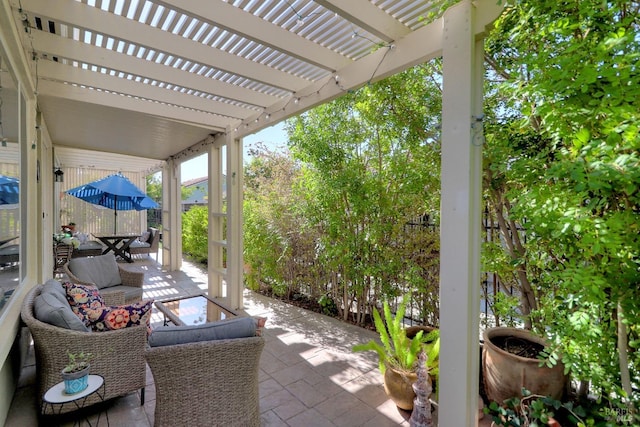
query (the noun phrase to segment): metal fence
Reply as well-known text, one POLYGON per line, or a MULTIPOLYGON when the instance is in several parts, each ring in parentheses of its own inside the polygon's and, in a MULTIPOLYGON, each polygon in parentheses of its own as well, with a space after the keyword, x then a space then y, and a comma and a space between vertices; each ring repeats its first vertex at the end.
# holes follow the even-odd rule
MULTIPOLYGON (((481 285, 481 298, 480 305, 481 319, 484 324, 490 324, 494 325, 513 321, 513 319, 500 319, 493 310, 493 302, 497 294, 504 293, 510 296, 517 296, 519 290, 510 285, 505 285, 501 280, 500 276, 495 272, 484 271, 481 275, 482 279, 481 285)), ((482 214, 483 243, 493 243, 504 244, 504 239, 501 234, 499 225, 495 217, 491 215, 487 207, 482 214)), ((439 228, 434 215, 426 214, 409 220, 404 227, 408 232, 419 233, 426 231, 437 232, 439 228)), ((416 324, 433 324, 420 316, 421 311, 419 307, 425 302, 417 300, 424 300, 426 296, 418 293, 412 293, 412 299, 407 307, 405 323, 410 326, 416 324)), ((393 305, 395 311, 400 302, 399 297, 393 305)), ((519 227, 520 232, 524 233, 524 229, 519 227)))

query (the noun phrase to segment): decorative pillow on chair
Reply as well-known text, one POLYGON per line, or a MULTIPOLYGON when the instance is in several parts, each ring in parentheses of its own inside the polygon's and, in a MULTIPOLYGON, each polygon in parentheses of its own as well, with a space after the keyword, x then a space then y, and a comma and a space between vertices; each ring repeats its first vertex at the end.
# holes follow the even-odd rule
POLYGON ((67 300, 72 307, 96 307, 104 305, 104 300, 100 294, 98 288, 93 285, 77 284, 69 282, 66 282, 61 285, 65 288, 67 300))
POLYGON ((65 290, 67 300, 74 314, 80 318, 87 327, 90 326, 85 317, 84 313, 87 309, 100 307, 105 305, 104 299, 101 296, 97 287, 92 285, 76 284, 69 282, 62 283, 62 285, 65 290))
POLYGON ((150 232, 148 231, 146 231, 141 234, 141 235, 137 240, 141 242, 148 242, 150 236, 150 232))
POLYGON ((133 304, 118 306, 103 306, 84 309, 85 322, 93 331, 98 332, 121 329, 142 324, 149 324, 152 305, 154 300, 145 300, 133 304))

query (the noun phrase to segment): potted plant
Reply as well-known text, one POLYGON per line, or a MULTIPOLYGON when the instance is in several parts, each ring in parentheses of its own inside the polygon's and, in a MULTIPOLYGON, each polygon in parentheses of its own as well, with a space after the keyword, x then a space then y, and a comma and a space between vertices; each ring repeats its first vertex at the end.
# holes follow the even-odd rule
POLYGON ((560 399, 565 389, 567 381, 563 363, 550 352, 544 339, 533 335, 530 331, 521 329, 504 327, 487 328, 483 333, 484 343, 482 357, 482 366, 485 390, 489 401, 501 402, 518 395, 523 388, 529 390, 536 395, 550 396, 555 399, 560 399))
POLYGON ((419 354, 423 348, 427 356, 427 369, 432 379, 437 383, 438 374, 439 330, 430 328, 430 332, 425 334, 425 330, 412 331, 415 335, 409 336, 402 323, 404 316, 407 300, 406 295, 399 306, 395 318, 391 313, 388 303, 383 302, 384 322, 377 310, 373 310, 374 323, 382 344, 372 340, 367 343, 354 346, 353 351, 375 351, 379 357, 379 368, 384 377, 385 391, 398 407, 405 410, 412 410, 415 396, 412 385, 417 379, 416 371, 419 354))
POLYGON ((63 369, 61 373, 65 386, 65 394, 75 394, 80 392, 87 388, 88 384, 88 378, 90 366, 90 361, 93 357, 93 354, 88 352, 72 353, 67 351, 69 362, 63 369))

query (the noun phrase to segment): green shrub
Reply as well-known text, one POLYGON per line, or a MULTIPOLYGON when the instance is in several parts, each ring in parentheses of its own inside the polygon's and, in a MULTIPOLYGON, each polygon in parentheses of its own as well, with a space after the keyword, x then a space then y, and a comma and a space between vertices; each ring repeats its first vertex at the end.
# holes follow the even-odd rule
POLYGON ((208 259, 208 208, 201 206, 194 206, 189 211, 182 213, 182 224, 183 228, 182 237, 183 252, 189 255, 197 262, 207 263, 208 259))

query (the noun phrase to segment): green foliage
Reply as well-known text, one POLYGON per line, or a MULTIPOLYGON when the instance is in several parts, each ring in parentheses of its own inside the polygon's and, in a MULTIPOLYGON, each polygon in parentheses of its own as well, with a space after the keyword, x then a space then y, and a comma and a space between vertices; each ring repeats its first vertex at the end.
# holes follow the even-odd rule
POLYGON ((207 263, 208 257, 208 208, 203 206, 193 206, 190 210, 182 214, 182 224, 183 228, 182 239, 183 252, 189 255, 199 262, 207 263))
MULTIPOLYGON (((440 72, 440 61, 433 61, 378 83, 370 85, 286 122, 291 151, 301 166, 301 175, 296 184, 296 191, 304 191, 305 204, 300 204, 298 214, 307 218, 309 226, 318 231, 315 245, 318 261, 330 275, 330 291, 339 311, 346 307, 355 307, 354 320, 362 323, 368 314, 369 296, 385 299, 409 290, 417 294, 436 295, 438 282, 437 233, 424 229, 408 229, 406 224, 428 212, 437 211, 439 202, 439 148, 437 139, 440 107, 438 80, 428 78, 431 71, 440 72)), ((437 302, 425 298, 421 311, 437 324, 437 302)), ((350 314, 345 309, 342 313, 344 319, 350 314)))
POLYGON ((406 225, 428 212, 438 211, 439 201, 439 148, 437 140, 440 104, 438 81, 429 78, 429 72, 440 70, 440 61, 433 61, 401 75, 367 87, 288 121, 286 126, 293 158, 285 154, 259 150, 245 169, 245 260, 248 265, 247 284, 255 289, 260 288, 288 296, 302 293, 316 300, 325 295, 332 300, 339 315, 363 324, 369 313, 369 295, 383 299, 411 290, 417 297, 418 309, 431 324, 438 324, 439 243, 437 231, 421 226, 411 228, 406 225))
POLYGON ((636 346, 640 313, 640 192, 640 128, 639 12, 640 4, 632 1, 608 2, 566 2, 522 0, 509 3, 486 46, 492 79, 488 81, 489 120, 485 125, 487 145, 485 180, 487 199, 494 215, 503 217, 504 256, 494 257, 498 248, 489 248, 485 263, 495 269, 505 281, 521 291, 518 307, 513 309, 497 301, 496 307, 520 316, 526 324, 549 335, 556 351, 551 357, 561 357, 576 379, 590 381, 593 392, 624 407, 627 401, 638 402, 637 390, 627 397, 621 379, 622 371, 629 368, 631 379, 640 375, 640 354, 618 344, 618 303, 622 309, 624 322, 629 326, 629 342, 636 346), (620 366, 620 353, 628 355, 628 366, 620 366))
POLYGON ((427 353, 427 368, 430 374, 438 378, 439 352, 440 345, 439 330, 435 330, 425 335, 424 331, 420 331, 412 338, 408 338, 403 323, 406 306, 408 300, 406 295, 398 307, 395 317, 391 312, 388 302, 384 301, 383 305, 384 321, 377 310, 372 311, 376 329, 379 334, 381 344, 376 341, 372 340, 365 344, 360 344, 353 347, 353 351, 375 351, 379 357, 379 369, 384 374, 387 364, 401 371, 415 371, 419 353, 423 350, 427 353))
POLYGON ((89 366, 90 362, 94 357, 93 353, 83 351, 79 353, 72 353, 68 351, 67 352, 69 359, 69 363, 63 368, 63 372, 67 373, 71 373, 83 370, 88 366, 89 366))
POLYGON ((248 267, 245 278, 248 286, 255 290, 265 286, 276 294, 289 297, 301 293, 317 298, 323 291, 317 287, 316 282, 319 272, 317 268, 315 243, 317 231, 308 225, 308 219, 299 213, 306 202, 304 194, 295 191, 296 181, 300 175, 300 168, 286 153, 264 150, 255 153, 251 162, 245 168, 245 185, 246 189, 244 207, 244 259, 248 267))
POLYGON ((562 416, 567 419, 564 425, 586 426, 585 421, 581 420, 586 414, 584 409, 579 406, 575 407, 572 403, 563 403, 551 397, 531 394, 529 391, 523 388, 522 391, 522 398, 515 397, 508 399, 504 402, 504 406, 500 406, 495 402, 491 402, 489 406, 484 408, 484 413, 492 416, 492 420, 496 426, 529 427, 539 427, 546 426, 552 418, 556 419, 562 416))
POLYGON ((318 302, 322 308, 323 313, 327 315, 333 316, 337 314, 338 310, 334 300, 332 299, 330 295, 324 294, 318 300, 318 302))
POLYGON ((540 427, 547 426, 551 418, 555 419, 561 426, 594 427, 632 426, 637 424, 637 416, 629 411, 626 407, 620 408, 611 406, 611 402, 606 402, 590 400, 580 403, 569 401, 560 401, 547 396, 533 394, 526 389, 522 387, 522 396, 509 398, 501 404, 493 402, 483 409, 484 413, 491 416, 494 425, 498 426, 521 427, 540 427))
POLYGON ((161 175, 158 173, 154 174, 148 175, 146 177, 146 193, 150 198, 159 203, 162 201, 162 188, 161 175))

